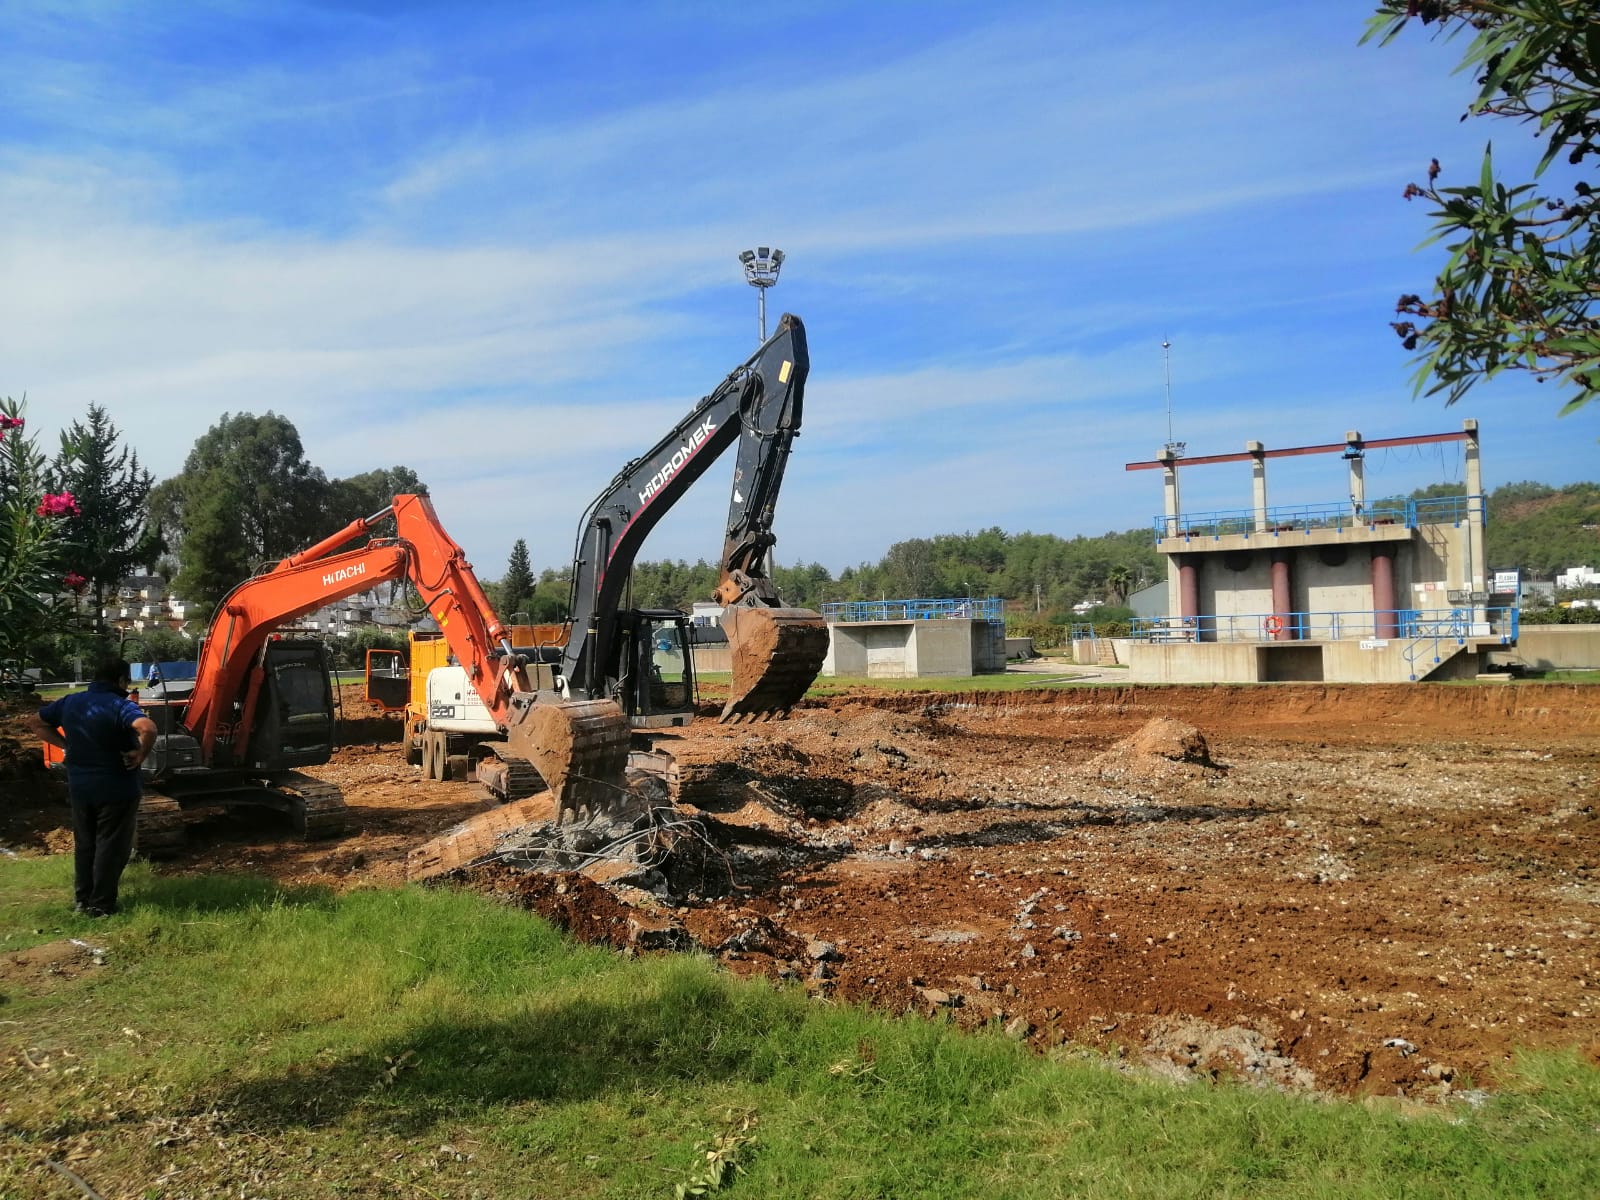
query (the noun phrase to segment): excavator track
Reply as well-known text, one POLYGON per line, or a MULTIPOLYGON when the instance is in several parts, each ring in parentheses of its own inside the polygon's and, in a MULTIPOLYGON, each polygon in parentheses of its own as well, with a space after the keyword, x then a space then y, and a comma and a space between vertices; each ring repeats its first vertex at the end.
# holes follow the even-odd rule
POLYGON ((514 718, 507 740, 517 756, 531 762, 557 800, 559 817, 615 810, 622 806, 627 795, 626 776, 631 729, 622 707, 612 700, 567 701, 521 693, 512 700, 514 718))
POLYGON ((135 849, 144 858, 153 860, 172 857, 182 849, 187 839, 181 807, 177 801, 160 793, 145 789, 142 794, 136 817, 135 849))
POLYGON ((299 772, 278 773, 274 781, 274 789, 290 798, 290 814, 296 829, 305 840, 316 840, 341 836, 347 831, 348 810, 339 787, 299 772))
POLYGON ((480 760, 477 769, 477 779, 492 800, 498 803, 507 804, 533 796, 542 790, 545 785, 536 767, 528 760, 497 751, 493 759, 480 760))
POLYGON ((819 613, 803 609, 731 606, 724 611, 722 625, 728 639, 732 662, 732 680, 729 699, 718 719, 724 723, 767 720, 784 716, 803 696, 821 670, 829 645, 829 628, 819 613))
POLYGON ((526 759, 513 757, 508 755, 500 755, 501 760, 506 764, 507 771, 506 798, 507 802, 524 799, 538 793, 544 786, 544 782, 534 764, 526 759))

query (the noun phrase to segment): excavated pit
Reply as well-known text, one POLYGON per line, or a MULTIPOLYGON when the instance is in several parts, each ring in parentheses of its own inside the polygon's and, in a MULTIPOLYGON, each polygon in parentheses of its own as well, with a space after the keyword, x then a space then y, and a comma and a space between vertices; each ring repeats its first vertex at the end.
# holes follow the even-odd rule
MULTIPOLYGON (((1465 1084, 1492 1087, 1517 1048, 1571 1048, 1600 1059, 1596 909, 1600 902, 1600 689, 1521 683, 1494 687, 1290 685, 1218 688, 1116 688, 954 695, 866 692, 798 709, 785 721, 752 726, 698 722, 673 742, 686 770, 682 805, 635 781, 641 809, 619 824, 523 822, 499 859, 451 872, 451 880, 541 913, 578 936, 636 952, 701 947, 735 972, 791 981, 814 996, 998 1027, 1043 1049, 1070 1041, 1186 1078, 1228 1075, 1296 1089, 1443 1099, 1465 1084)), ((311 772, 343 788, 354 832, 337 843, 301 844, 274 820, 190 815, 188 848, 163 870, 239 869, 338 888, 404 881, 407 854, 459 822, 490 811, 472 784, 424 782, 394 746, 362 741, 311 772)), ((37 774, 0 761, 10 803, 0 814, 0 843, 21 854, 62 849, 67 810, 37 774)))

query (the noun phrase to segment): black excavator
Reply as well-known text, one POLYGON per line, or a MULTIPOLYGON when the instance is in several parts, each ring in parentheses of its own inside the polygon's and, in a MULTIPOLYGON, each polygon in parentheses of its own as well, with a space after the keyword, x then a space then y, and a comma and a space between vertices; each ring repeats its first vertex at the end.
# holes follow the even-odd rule
POLYGON ((815 679, 826 655, 829 633, 820 613, 783 606, 768 571, 776 503, 792 443, 799 432, 809 360, 804 327, 799 318, 785 313, 772 336, 712 392, 702 399, 650 450, 627 464, 585 510, 576 539, 571 595, 572 631, 562 650, 559 671, 565 695, 572 699, 617 698, 642 727, 687 723, 670 715, 675 703, 692 711, 692 688, 660 688, 659 665, 649 661, 651 647, 674 640, 673 659, 690 672, 692 625, 677 611, 650 612, 623 607, 632 566, 655 525, 732 444, 738 444, 716 599, 724 606, 722 621, 732 659, 731 692, 719 719, 726 722, 764 720, 785 715, 815 679), (637 625, 652 622, 662 637, 638 636, 637 625))
MULTIPOLYGON (((814 681, 826 656, 829 634, 820 613, 783 606, 767 569, 776 503, 793 440, 799 432, 809 362, 804 327, 798 317, 785 314, 772 337, 701 400, 648 452, 628 462, 582 513, 573 556, 569 624, 519 627, 511 651, 538 682, 536 692, 511 697, 512 717, 536 733, 542 761, 578 760, 578 742, 585 776, 555 788, 563 815, 625 803, 624 774, 631 767, 664 777, 677 796, 688 778, 677 758, 655 741, 662 730, 689 725, 695 715, 694 647, 701 632, 682 611, 631 608, 629 582, 634 563, 650 532, 731 445, 739 443, 715 599, 725 606, 721 622, 732 664, 730 695, 718 719, 725 722, 770 720, 785 715, 814 681), (581 704, 600 705, 593 720, 563 723, 549 718, 581 704)), ((458 747, 472 755, 473 720, 435 720, 435 677, 470 701, 457 666, 426 670, 428 704, 416 719, 420 736, 445 742, 436 759, 447 762, 458 747)), ((507 719, 479 713, 484 734, 502 733, 507 719)))

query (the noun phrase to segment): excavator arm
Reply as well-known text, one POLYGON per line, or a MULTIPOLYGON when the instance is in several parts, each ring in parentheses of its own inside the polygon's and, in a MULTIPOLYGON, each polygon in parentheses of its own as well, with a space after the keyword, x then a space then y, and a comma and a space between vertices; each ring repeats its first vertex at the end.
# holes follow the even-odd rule
POLYGON ((362 519, 235 588, 218 607, 202 650, 185 722, 200 745, 207 766, 240 766, 256 721, 255 707, 261 684, 260 652, 273 631, 288 621, 377 584, 405 579, 415 588, 496 724, 505 731, 512 750, 532 761, 566 808, 573 789, 620 786, 626 763, 628 725, 620 708, 610 702, 569 703, 534 693, 523 657, 512 652, 505 631, 458 544, 443 530, 427 496, 398 495, 389 508, 362 519), (376 539, 357 549, 339 550, 393 516, 397 537, 376 539))
POLYGON ((734 678, 722 720, 771 716, 788 710, 815 678, 827 650, 827 627, 816 612, 782 608, 766 570, 775 505, 793 438, 798 437, 809 359, 803 323, 791 314, 783 315, 773 336, 700 402, 650 451, 628 463, 586 510, 579 532, 573 571, 573 627, 563 655, 562 672, 573 695, 604 697, 616 672, 619 611, 629 575, 642 545, 661 518, 736 440, 739 444, 717 597, 727 608, 723 619, 733 656, 734 678))

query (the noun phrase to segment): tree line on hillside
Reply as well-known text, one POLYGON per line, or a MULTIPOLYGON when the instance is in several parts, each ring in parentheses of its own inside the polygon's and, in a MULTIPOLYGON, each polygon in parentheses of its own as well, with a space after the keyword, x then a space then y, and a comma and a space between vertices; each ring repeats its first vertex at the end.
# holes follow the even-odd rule
MULTIPOLYGON (((1486 495, 1485 552, 1489 569, 1520 569, 1531 578, 1547 580, 1570 568, 1600 562, 1600 483, 1580 482, 1559 489, 1531 480, 1498 486, 1486 495)), ((1464 483, 1442 483, 1415 490, 1407 496, 1378 501, 1378 505, 1465 496, 1464 483)))
MULTIPOLYGON (((165 577, 172 593, 195 603, 204 620, 228 591, 266 566, 385 507, 396 494, 428 489, 409 466, 378 468, 347 478, 331 478, 308 460, 294 424, 280 415, 226 414, 197 440, 178 475, 157 483, 98 404, 64 431, 55 456, 46 456, 26 430, 22 404, 0 400, 0 661, 60 657, 67 647, 109 637, 100 616, 120 581, 146 567, 165 577)), ((882 599, 1001 597, 1014 618, 1058 625, 1080 619, 1074 607, 1097 605, 1090 619, 1120 618, 1131 592, 1166 575, 1148 527, 1094 537, 1062 537, 992 528, 894 542, 880 559, 834 572, 816 562, 774 567, 773 576, 787 604, 815 609, 831 603, 882 599)), ((1546 579, 1563 568, 1600 562, 1600 484, 1582 483, 1559 489, 1527 481, 1497 487, 1488 497, 1487 551, 1490 567, 1517 567, 1546 579)), ((501 618, 554 623, 570 612, 570 563, 536 569, 521 539, 515 541, 503 576, 484 585, 501 618)), ((686 608, 713 595, 718 569, 707 561, 655 560, 635 564, 630 603, 639 607, 686 608)), ((154 632, 135 643, 147 658, 179 657, 180 643, 154 632)), ((1399 500, 1462 495, 1461 484, 1436 484, 1399 500)))
MULTIPOLYGON (((1164 577, 1165 569, 1148 529, 1069 539, 1047 534, 1011 534, 995 526, 981 531, 896 541, 879 561, 845 568, 835 576, 825 565, 815 562, 773 567, 772 576, 787 604, 814 609, 828 603, 883 599, 1001 597, 1030 613, 1062 614, 1084 599, 1121 607, 1134 589, 1164 577)), ((718 566, 702 559, 692 563, 681 560, 636 562, 632 578, 632 603, 639 607, 687 607, 695 601, 709 599, 718 584, 718 566)), ((506 594, 520 597, 512 606, 546 613, 557 584, 567 582, 567 572, 546 571, 541 578, 539 598, 519 590, 526 576, 513 559, 504 581, 506 594)))

